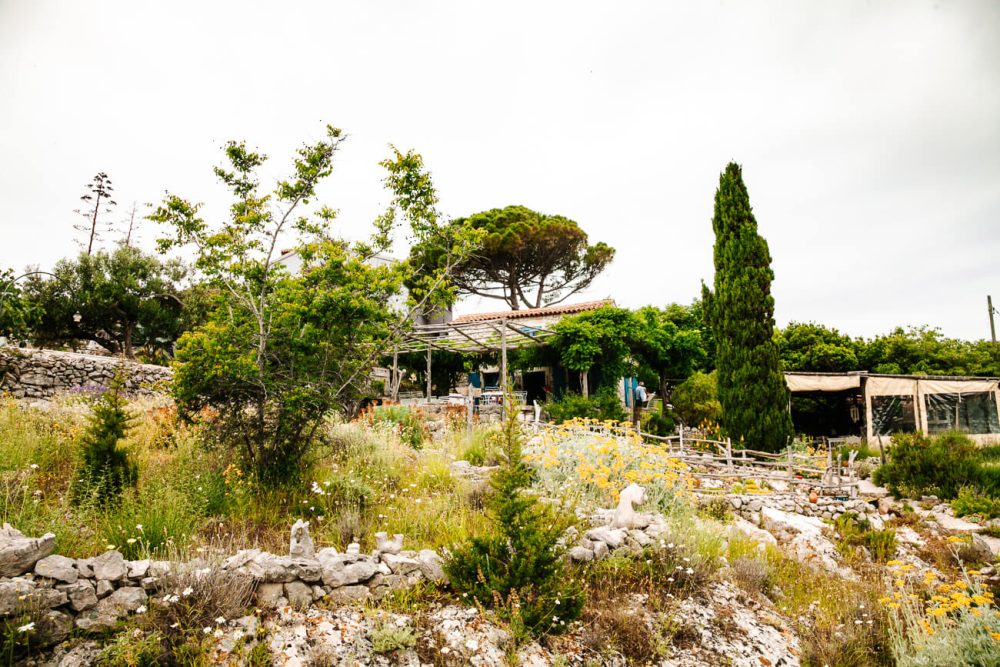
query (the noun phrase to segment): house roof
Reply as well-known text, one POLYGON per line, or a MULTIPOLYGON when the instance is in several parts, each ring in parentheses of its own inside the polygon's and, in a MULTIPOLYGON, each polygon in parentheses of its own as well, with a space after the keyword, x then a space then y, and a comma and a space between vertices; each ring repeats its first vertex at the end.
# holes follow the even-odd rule
POLYGON ((615 306, 615 301, 609 298, 601 300, 571 304, 551 306, 539 308, 514 310, 469 314, 457 317, 451 323, 458 324, 472 322, 524 319, 555 315, 573 314, 597 309, 606 306, 615 306))

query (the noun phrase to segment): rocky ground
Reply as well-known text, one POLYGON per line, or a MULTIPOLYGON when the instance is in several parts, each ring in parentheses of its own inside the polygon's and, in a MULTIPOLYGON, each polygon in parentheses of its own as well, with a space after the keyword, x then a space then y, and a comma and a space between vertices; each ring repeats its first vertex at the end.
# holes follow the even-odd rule
MULTIPOLYGON (((6 524, 0 532, 0 617, 33 612, 33 629, 54 648, 29 664, 69 667, 94 663, 100 647, 82 634, 112 630, 120 621, 153 608, 179 603, 181 574, 197 580, 222 574, 252 582, 254 614, 213 620, 204 629, 209 654, 217 665, 245 664, 253 652, 281 665, 367 664, 380 665, 466 664, 479 665, 625 665, 627 656, 593 646, 592 628, 578 622, 560 637, 516 646, 508 628, 483 611, 441 597, 418 608, 392 611, 373 603, 393 592, 444 584, 439 553, 403 550, 401 536, 379 535, 378 550, 363 555, 354 545, 342 554, 331 548, 314 550, 306 526, 296 525, 288 556, 244 550, 214 565, 208 562, 127 561, 113 549, 95 558, 73 560, 52 554, 53 537, 29 538, 6 524)), ((639 593, 621 601, 632 628, 665 639, 654 653, 658 665, 682 667, 725 664, 751 667, 800 665, 802 642, 791 619, 762 595, 735 586, 728 577, 726 564, 704 589, 688 592, 666 611, 639 593)), ((785 554, 816 569, 850 580, 858 578, 857 563, 846 562, 837 548, 831 520, 852 511, 879 528, 901 512, 904 503, 890 499, 884 490, 865 483, 858 498, 840 500, 785 493, 722 496, 731 513, 723 537, 757 542, 759 550, 776 545, 785 554)), ((591 528, 565 536, 570 559, 583 563, 609 558, 616 550, 639 558, 644 549, 661 548, 667 524, 661 515, 635 511, 644 500, 639 488, 622 492, 623 506, 590 516, 591 528)), ((1000 551, 1000 541, 976 534, 982 527, 954 517, 949 507, 931 497, 908 503, 920 521, 906 525, 896 523, 896 560, 911 566, 912 576, 938 571, 927 544, 953 535, 971 534, 960 543, 970 561, 991 563, 1000 551)), ((1000 580, 989 564, 980 572, 994 584, 1000 580)), ((467 466, 469 475, 485 478, 485 473, 467 466)), ((717 495, 702 500, 717 502, 717 495)))

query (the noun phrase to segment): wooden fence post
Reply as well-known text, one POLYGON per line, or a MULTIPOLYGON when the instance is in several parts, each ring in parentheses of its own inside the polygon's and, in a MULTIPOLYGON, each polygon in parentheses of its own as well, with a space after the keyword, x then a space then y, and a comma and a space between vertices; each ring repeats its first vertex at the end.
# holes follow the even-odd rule
POLYGON ((727 467, 731 473, 732 472, 733 466, 731 437, 727 437, 726 440, 726 450, 725 448, 726 456, 727 467))
POLYGON ((790 443, 787 447, 787 456, 788 476, 790 480, 794 478, 794 470, 793 449, 790 443))

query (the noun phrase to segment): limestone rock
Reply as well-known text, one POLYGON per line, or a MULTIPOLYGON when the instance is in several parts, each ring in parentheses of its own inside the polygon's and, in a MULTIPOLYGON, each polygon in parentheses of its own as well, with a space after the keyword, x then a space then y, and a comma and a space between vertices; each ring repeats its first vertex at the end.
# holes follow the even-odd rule
POLYGON ((313 599, 313 593, 310 586, 300 581, 294 581, 283 584, 284 596, 288 600, 288 604, 297 609, 305 609, 310 605, 313 599))
POLYGON ((440 583, 445 581, 446 577, 442 567, 441 558, 435 551, 428 549, 423 549, 418 552, 417 559, 420 565, 420 570, 424 577, 435 583, 440 583))
POLYGON ((35 563, 34 571, 37 576, 49 578, 68 583, 74 583, 79 577, 79 572, 75 566, 75 561, 64 556, 58 555, 49 555, 35 563))
POLYGON ((5 522, 0 530, 0 577, 17 577, 32 570, 37 562, 51 553, 55 545, 55 534, 47 533, 40 538, 29 538, 5 522))
POLYGON ((126 562, 127 568, 127 575, 129 579, 140 579, 140 580, 146 576, 150 568, 151 562, 148 558, 143 560, 129 561, 126 562))
POLYGON ((73 610, 78 612, 95 607, 98 601, 94 585, 89 580, 79 580, 74 583, 56 587, 66 593, 70 605, 73 610))
POLYGON ((256 589, 256 594, 257 604, 263 608, 273 608, 280 606, 279 601, 283 599, 284 589, 283 584, 279 583, 260 583, 256 589))
POLYGON ((404 534, 394 534, 393 538, 389 539, 386 532, 375 532, 376 544, 376 548, 380 553, 397 554, 402 550, 403 541, 404 539, 404 534))
POLYGON ((611 550, 620 547, 624 542, 626 535, 626 531, 622 529, 616 529, 605 526, 601 526, 596 528, 591 529, 586 532, 586 537, 596 542, 604 542, 611 550))
POLYGON ((369 595, 369 591, 367 587, 362 585, 346 585, 333 589, 327 597, 332 602, 341 604, 366 599, 369 595))
POLYGON ((581 546, 577 546, 570 549, 568 553, 571 559, 578 562, 588 562, 594 559, 594 551, 581 546))
POLYGON ((116 581, 124 579, 127 575, 128 569, 122 554, 115 550, 109 550, 99 556, 92 559, 91 564, 94 574, 94 578, 99 580, 116 581))
POLYGON ((418 560, 406 556, 389 553, 383 553, 381 556, 382 561, 387 564, 392 573, 400 575, 405 575, 420 570, 420 564, 418 560))
POLYGON ((366 560, 362 560, 348 564, 332 560, 323 566, 322 575, 323 583, 333 588, 353 585, 367 580, 376 574, 377 568, 373 562, 366 560))
POLYGON ((318 582, 322 576, 322 567, 318 560, 277 556, 267 553, 259 553, 246 567, 246 572, 251 576, 265 583, 285 583, 300 579, 305 582, 318 582))
POLYGON ((743 518, 736 516, 729 534, 739 533, 759 543, 777 546, 777 540, 771 533, 766 530, 759 528, 743 518))
POLYGON ((36 623, 36 628, 38 635, 48 644, 56 644, 68 638, 72 630, 74 622, 73 618, 68 614, 61 611, 50 609, 39 617, 36 623))
POLYGON ((98 598, 103 598, 110 594, 114 589, 114 585, 110 581, 106 580, 98 580, 96 583, 96 594, 98 598))
POLYGON ((117 590, 106 598, 100 601, 94 608, 84 612, 75 620, 76 627, 88 631, 103 631, 113 629, 119 620, 129 612, 133 612, 140 606, 145 604, 149 598, 146 593, 141 587, 124 587, 117 590))
POLYGON ((315 551, 313 542, 309 533, 309 521, 298 520, 292 525, 289 553, 291 557, 310 559, 315 558, 315 551))

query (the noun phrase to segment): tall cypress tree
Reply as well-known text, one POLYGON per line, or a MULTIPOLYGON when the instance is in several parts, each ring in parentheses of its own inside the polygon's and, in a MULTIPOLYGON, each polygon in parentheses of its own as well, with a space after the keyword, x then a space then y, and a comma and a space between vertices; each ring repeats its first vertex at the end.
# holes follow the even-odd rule
POLYGON ((793 429, 788 407, 789 393, 782 372, 778 350, 774 340, 774 303, 770 290, 773 274, 767 242, 759 234, 739 165, 730 162, 722 175, 715 199, 713 226, 716 239, 714 250, 714 293, 702 286, 709 320, 716 342, 716 360, 719 398, 722 408, 722 427, 733 440, 741 440, 749 448, 777 451, 786 446, 793 429))

